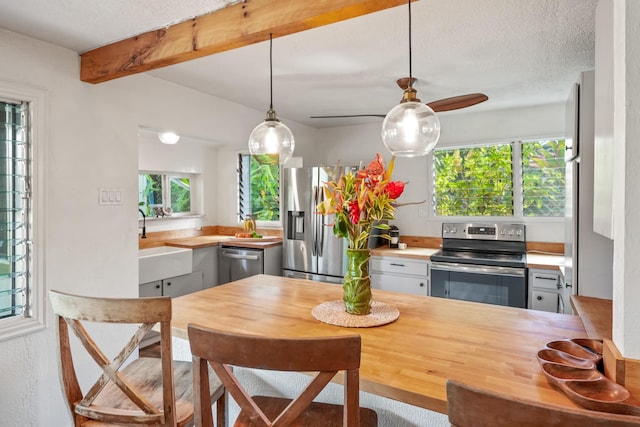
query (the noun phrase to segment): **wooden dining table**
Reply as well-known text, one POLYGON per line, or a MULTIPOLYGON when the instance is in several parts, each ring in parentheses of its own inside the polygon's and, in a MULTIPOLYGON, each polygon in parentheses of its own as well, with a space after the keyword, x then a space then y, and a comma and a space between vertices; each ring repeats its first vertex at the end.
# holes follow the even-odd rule
POLYGON ((178 338, 187 339, 187 324, 196 324, 232 332, 279 337, 305 337, 359 334, 362 338, 360 390, 379 396, 445 414, 447 410, 446 381, 454 379, 476 386, 530 400, 574 407, 571 401, 547 383, 535 356, 551 340, 587 337, 581 319, 577 316, 378 290, 373 290, 373 300, 398 308, 398 319, 382 326, 352 328, 331 325, 318 320, 311 315, 313 307, 328 301, 341 300, 342 286, 305 280, 263 275, 258 275, 173 299, 173 335, 178 338))

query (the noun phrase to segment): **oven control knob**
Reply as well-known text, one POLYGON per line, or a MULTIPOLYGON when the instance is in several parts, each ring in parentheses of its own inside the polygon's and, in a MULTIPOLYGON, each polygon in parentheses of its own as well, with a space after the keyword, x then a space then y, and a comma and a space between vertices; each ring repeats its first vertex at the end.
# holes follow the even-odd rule
POLYGON ((449 227, 445 227, 444 229, 444 233, 446 234, 449 233, 449 227))
POLYGON ((451 230, 452 233, 456 233, 457 230, 454 226, 451 230))
POLYGON ((513 235, 514 234, 514 230, 509 230, 509 235, 513 235))
POLYGON ((517 230, 516 234, 519 236, 522 234, 522 230, 517 230))
POLYGON ((502 229, 504 230, 501 230, 500 234, 503 235, 507 234, 506 233, 506 230, 502 229))

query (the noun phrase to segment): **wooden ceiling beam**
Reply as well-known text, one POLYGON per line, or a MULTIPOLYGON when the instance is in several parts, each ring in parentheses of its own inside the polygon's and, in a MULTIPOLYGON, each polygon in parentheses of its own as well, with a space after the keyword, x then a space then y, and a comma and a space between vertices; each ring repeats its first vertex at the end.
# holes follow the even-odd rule
POLYGON ((81 55, 80 80, 91 83, 98 83, 175 64, 264 41, 269 39, 269 34, 273 33, 274 38, 322 26, 405 4, 407 0, 325 0, 321 1, 297 0, 246 0, 242 2, 161 29, 151 31, 86 52, 81 55))

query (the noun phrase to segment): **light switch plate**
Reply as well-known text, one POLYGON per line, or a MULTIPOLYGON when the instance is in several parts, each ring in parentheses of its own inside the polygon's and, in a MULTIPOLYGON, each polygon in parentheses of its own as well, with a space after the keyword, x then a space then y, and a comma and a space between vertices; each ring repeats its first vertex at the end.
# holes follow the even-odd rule
POLYGON ((118 188, 99 188, 99 205, 105 206, 116 205, 122 205, 123 202, 122 189, 118 188))

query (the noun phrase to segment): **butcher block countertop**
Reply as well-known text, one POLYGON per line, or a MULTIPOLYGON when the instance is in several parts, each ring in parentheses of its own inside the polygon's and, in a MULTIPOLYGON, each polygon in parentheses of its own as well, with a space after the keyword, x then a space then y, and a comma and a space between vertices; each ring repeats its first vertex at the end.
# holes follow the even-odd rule
POLYGON ((440 249, 438 248, 409 247, 406 249, 399 249, 384 247, 385 246, 371 250, 371 255, 380 256, 387 256, 402 257, 429 260, 431 255, 432 255, 440 249))
POLYGON ((268 238, 262 239, 258 238, 249 240, 247 239, 236 239, 232 236, 224 235, 205 235, 203 236, 198 236, 176 239, 169 240, 165 242, 165 246, 170 246, 194 249, 204 248, 211 246, 218 246, 223 244, 226 246, 233 246, 247 248, 256 248, 261 249, 282 245, 282 238, 268 238))
POLYGON ((342 288, 324 283, 266 275, 258 275, 173 299, 173 334, 187 340, 187 324, 193 323, 233 332, 284 337, 328 336, 358 334, 362 336, 362 352, 360 374, 361 390, 377 395, 447 414, 446 380, 454 379, 523 399, 575 407, 571 401, 548 384, 537 362, 536 354, 548 341, 587 336, 579 316, 575 316, 509 307, 375 290, 374 300, 394 306, 400 311, 399 319, 386 325, 368 328, 346 328, 322 323, 311 315, 312 308, 324 302, 342 299, 342 288))
MULTIPOLYGON (((371 250, 371 255, 376 256, 401 257, 428 260, 440 248, 409 247, 406 249, 399 249, 384 247, 384 246, 371 250)), ((551 254, 527 253, 527 267, 532 268, 558 270, 564 265, 564 255, 558 254, 557 255, 551 254)))

